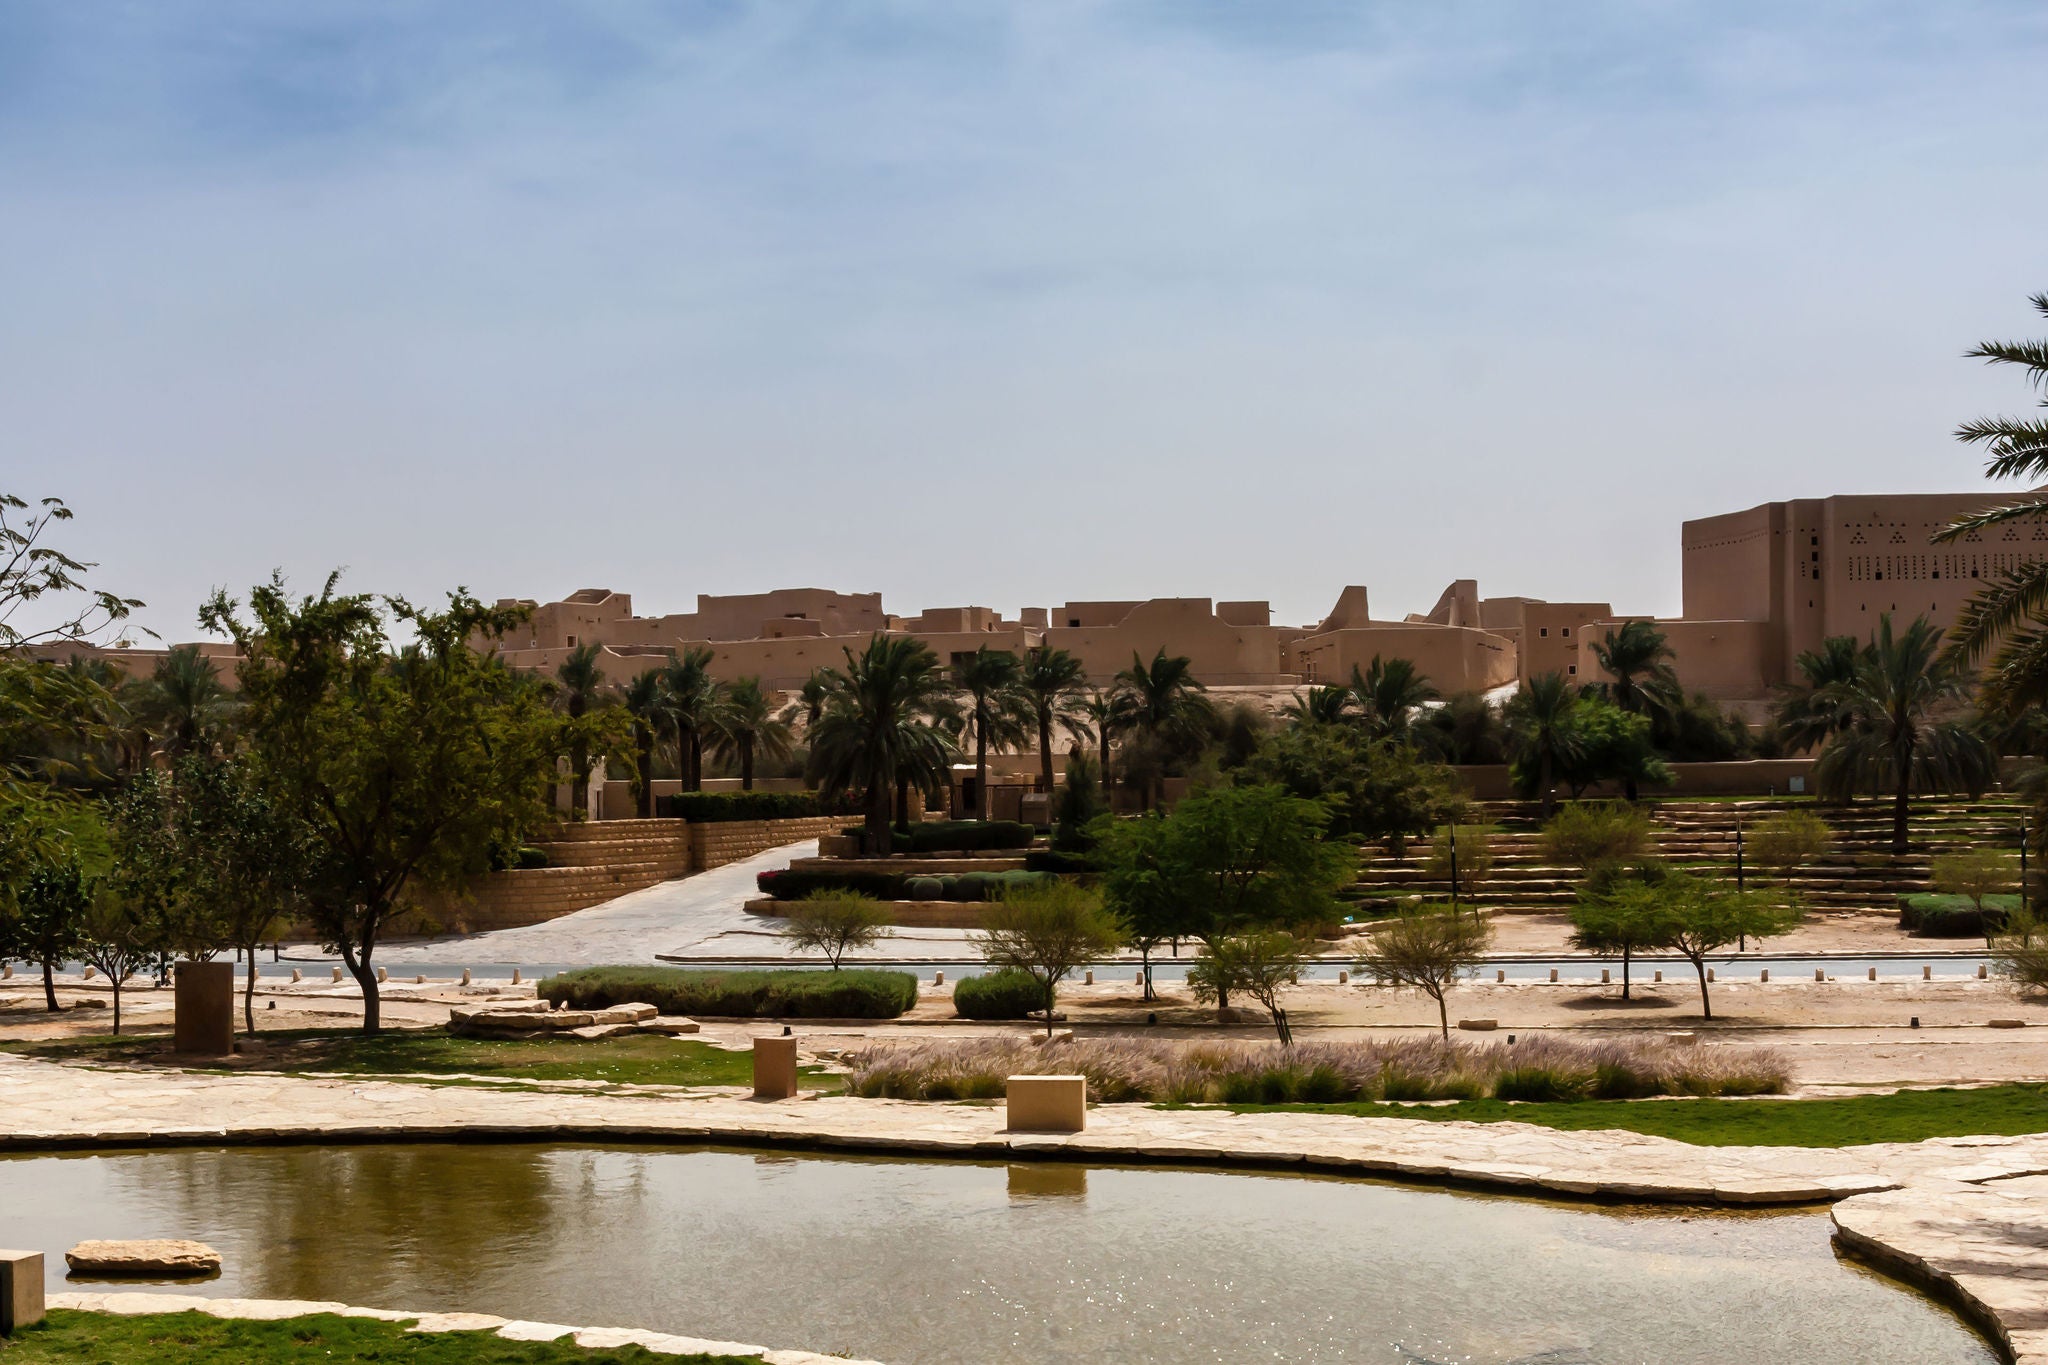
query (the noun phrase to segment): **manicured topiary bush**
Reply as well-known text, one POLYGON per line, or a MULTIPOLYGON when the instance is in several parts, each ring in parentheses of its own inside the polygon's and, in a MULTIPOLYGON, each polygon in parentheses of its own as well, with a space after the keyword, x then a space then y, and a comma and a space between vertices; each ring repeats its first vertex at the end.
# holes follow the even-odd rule
POLYGON ((1031 846, 1037 834, 1030 825, 1008 821, 963 821, 929 821, 896 828, 892 834, 892 849, 900 853, 1025 849, 1031 846))
POLYGON ((1006 1020, 1021 1019, 1044 1007, 1044 988, 1028 973, 1012 967, 987 974, 964 978, 955 986, 954 1001, 956 1011, 961 1017, 980 1020, 1006 1020))
POLYGON ((906 898, 913 901, 936 901, 942 898, 944 891, 944 883, 939 876, 913 876, 905 879, 903 889, 906 898))
POLYGON ((603 966, 578 969, 543 980, 536 989, 542 998, 576 1009, 593 1009, 632 1002, 652 1003, 664 1014, 725 1017, 801 1018, 894 1018, 916 1005, 917 979, 906 972, 852 969, 835 971, 729 971, 633 966, 603 966))
POLYGON ((1032 849, 1025 854, 1025 870, 1072 875, 1092 871, 1093 861, 1086 853, 1054 849, 1032 849))
POLYGON ((757 874, 757 887, 763 894, 779 900, 798 900, 818 890, 853 891, 882 900, 902 899, 905 878, 901 874, 851 870, 821 869, 774 869, 757 874))
POLYGON ((656 798, 656 813, 667 818, 679 818, 701 823, 814 817, 841 813, 842 803, 825 804, 816 792, 741 791, 737 792, 688 792, 656 798))
POLYGON ((1939 938, 1982 938, 2002 928, 2007 913, 2020 907, 2017 895, 1994 895, 1985 897, 1985 907, 1981 916, 1967 896, 1923 893, 1900 897, 1899 927, 1922 937, 1939 938))

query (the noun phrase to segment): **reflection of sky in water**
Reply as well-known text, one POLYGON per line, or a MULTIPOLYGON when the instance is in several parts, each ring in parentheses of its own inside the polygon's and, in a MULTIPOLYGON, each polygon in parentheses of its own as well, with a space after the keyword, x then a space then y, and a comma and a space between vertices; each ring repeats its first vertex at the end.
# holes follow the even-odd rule
POLYGON ((330 1299, 414 1309, 458 1308, 581 1324, 640 1326, 875 1357, 890 1362, 1352 1361, 1452 1365, 1705 1365, 1732 1360, 1829 1365, 1884 1359, 1980 1365, 1997 1357, 1946 1312, 1832 1255, 1825 1216, 1600 1211, 1326 1179, 1048 1165, 930 1164, 758 1154, 502 1145, 274 1149, 0 1159, 0 1241, 44 1249, 60 1277, 62 1249, 89 1236, 198 1236, 225 1252, 227 1272, 202 1292, 330 1299))

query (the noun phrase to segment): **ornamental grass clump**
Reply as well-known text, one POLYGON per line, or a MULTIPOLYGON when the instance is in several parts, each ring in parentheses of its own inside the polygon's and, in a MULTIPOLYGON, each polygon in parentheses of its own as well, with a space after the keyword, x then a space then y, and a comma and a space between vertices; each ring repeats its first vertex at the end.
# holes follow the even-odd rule
POLYGON ((1422 1038, 1294 1045, 1089 1039, 1048 1044, 1008 1038, 875 1045, 847 1055, 850 1091, 856 1095, 911 1099, 999 1097, 1009 1075, 1081 1074, 1088 1078, 1090 1098, 1103 1102, 1260 1104, 1434 1101, 1490 1098, 1533 1101, 1642 1098, 1659 1095, 1730 1096, 1781 1093, 1790 1076, 1782 1056, 1764 1049, 1620 1041, 1580 1042, 1537 1035, 1515 1043, 1469 1044, 1422 1038))

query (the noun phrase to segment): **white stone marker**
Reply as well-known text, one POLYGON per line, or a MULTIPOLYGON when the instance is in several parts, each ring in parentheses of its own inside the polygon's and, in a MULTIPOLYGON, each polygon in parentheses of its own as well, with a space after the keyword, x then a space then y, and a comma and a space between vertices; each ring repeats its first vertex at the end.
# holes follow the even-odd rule
POLYGON ((96 969, 92 966, 88 965, 83 968, 81 980, 89 980, 93 979, 96 969))
POLYGON ((301 968, 292 968, 291 982, 296 983, 302 982, 303 978, 301 968))
POLYGON ((21 1329, 42 1321, 45 1311, 44 1285, 45 1271, 43 1254, 38 1251, 0 1249, 0 1337, 6 1337, 21 1329))
POLYGON ((415 976, 415 984, 425 984, 428 978, 423 974, 415 976))
POLYGON ((936 986, 943 986, 944 982, 944 975, 943 971, 935 971, 933 984, 936 986))
POLYGON ((376 979, 380 984, 388 981, 388 970, 380 966, 376 971, 376 979))
POLYGON ((1707 979, 1710 984, 1716 981, 1716 976, 1715 969, 1710 967, 1707 971, 1707 979))
POLYGON ((1825 976, 1824 969, 1815 969, 1815 982, 1825 982, 1825 976))
POLYGON ((1664 978, 1660 969, 1654 971, 1653 976, 1653 981, 1661 983, 1664 978))
POLYGON ((471 984, 471 970, 464 967, 461 978, 461 984, 467 986, 471 984))
POLYGON ((511 978, 511 984, 518 985, 522 983, 521 973, 519 969, 515 968, 512 973, 511 978))
POLYGON ((1977 971, 1977 976, 1979 980, 1987 979, 1987 968, 1986 964, 1979 964, 1977 971))
POLYGON ((11 963, 0 964, 0 980, 11 979, 13 975, 13 971, 11 963))
POLYGON ((343 979, 343 969, 337 966, 332 969, 332 981, 338 983, 343 979))
POLYGON ((1601 984, 1611 984, 1610 969, 1602 969, 1601 974, 1601 984))
POLYGON ((1558 969, 1554 968, 1549 970, 1549 982, 1556 983, 1559 978, 1558 969))

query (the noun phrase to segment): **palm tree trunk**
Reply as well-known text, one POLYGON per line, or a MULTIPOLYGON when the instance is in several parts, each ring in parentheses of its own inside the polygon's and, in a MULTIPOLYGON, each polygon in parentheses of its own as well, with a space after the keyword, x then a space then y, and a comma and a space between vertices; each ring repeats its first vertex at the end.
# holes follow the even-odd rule
POLYGON ((690 736, 690 769, 689 776, 690 790, 694 792, 702 790, 703 771, 703 746, 701 734, 693 730, 690 736))
POLYGON ((653 812, 652 775, 655 741, 652 729, 646 729, 641 732, 639 755, 641 777, 637 808, 640 818, 651 818, 653 812))
POLYGON ((890 790, 887 782, 878 779, 870 782, 866 798, 865 834, 866 852, 872 856, 887 856, 890 851, 890 790))
POLYGON ((1624 942, 1623 949, 1623 1001, 1629 1000, 1631 991, 1630 972, 1632 945, 1624 942))
POLYGON ((1904 855, 1909 851, 1908 836, 1909 804, 1911 773, 1909 764, 1902 762, 1895 765, 1898 769, 1897 787, 1893 801, 1892 832, 1892 852, 1896 855, 1904 855))
POLYGON ((989 798, 987 779, 987 758, 985 734, 985 726, 978 721, 976 727, 976 788, 975 819, 985 822, 988 818, 989 798))
POLYGON ((1542 750, 1539 771, 1539 782, 1541 789, 1541 808, 1544 819, 1548 820, 1554 811, 1553 755, 1546 744, 1542 750))
POLYGON ((1049 795, 1053 791, 1054 773, 1052 752, 1051 713, 1048 708, 1039 713, 1039 747, 1041 763, 1041 790, 1049 795))
POLYGON ((748 792, 753 789, 754 766, 753 761, 753 748, 750 738, 743 737, 739 744, 743 790, 748 792))

